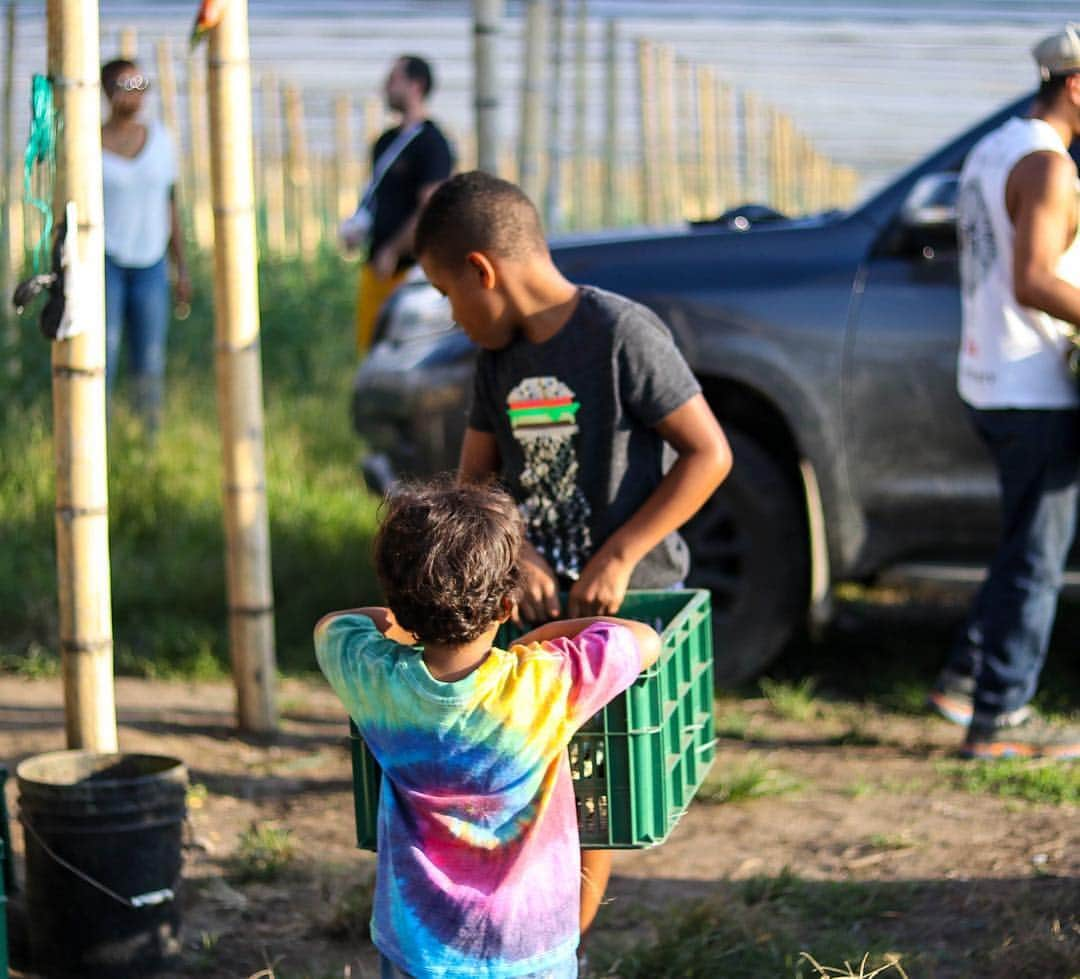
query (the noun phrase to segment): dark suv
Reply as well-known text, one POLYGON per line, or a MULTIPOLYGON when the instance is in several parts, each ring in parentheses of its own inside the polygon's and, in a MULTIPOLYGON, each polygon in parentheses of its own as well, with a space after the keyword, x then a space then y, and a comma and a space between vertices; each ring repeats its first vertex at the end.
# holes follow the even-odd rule
MULTIPOLYGON (((978 566, 991 554, 997 531, 997 483, 989 460, 973 433, 955 389, 955 362, 961 328, 954 204, 958 171, 969 148, 985 133, 1026 108, 1031 97, 1014 103, 954 140, 852 211, 789 221, 762 208, 741 208, 714 221, 675 229, 613 232, 552 242, 554 258, 568 278, 619 292, 650 306, 669 324, 734 447, 735 465, 730 477, 685 531, 693 554, 692 582, 713 590, 718 681, 731 682, 756 674, 812 612, 819 620, 827 616, 830 587, 835 580, 867 579, 899 565, 978 566)), ((475 349, 450 319, 447 304, 421 279, 401 290, 383 312, 377 344, 356 373, 353 406, 355 426, 371 451, 363 463, 368 483, 381 490, 395 475, 455 468, 475 349)))

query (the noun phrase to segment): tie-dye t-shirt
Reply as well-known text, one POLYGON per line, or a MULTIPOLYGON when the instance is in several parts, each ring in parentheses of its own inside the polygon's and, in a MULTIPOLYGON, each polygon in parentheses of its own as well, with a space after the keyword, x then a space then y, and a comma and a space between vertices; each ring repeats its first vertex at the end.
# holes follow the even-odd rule
POLYGON ((447 684, 432 677, 418 651, 385 638, 366 615, 344 614, 324 620, 316 630, 315 646, 320 667, 356 723, 384 772, 378 816, 378 861, 371 937, 380 951, 412 976, 502 979, 534 973, 565 959, 578 944, 579 844, 567 745, 575 730, 638 677, 641 656, 631 630, 613 623, 593 623, 576 636, 494 650, 465 678, 447 684))

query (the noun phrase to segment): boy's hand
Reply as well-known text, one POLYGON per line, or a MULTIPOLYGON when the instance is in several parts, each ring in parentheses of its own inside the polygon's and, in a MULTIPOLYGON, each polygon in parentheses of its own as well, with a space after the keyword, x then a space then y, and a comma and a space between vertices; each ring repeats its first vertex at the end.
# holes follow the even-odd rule
POLYGON ((615 557, 607 557, 600 551, 587 563, 581 575, 569 591, 568 602, 568 615, 574 617, 616 614, 621 606, 628 588, 634 564, 615 557))
POLYGON ((515 613, 517 621, 535 624, 546 622, 559 617, 561 613, 558 596, 558 586, 556 576, 546 561, 527 540, 522 546, 521 561, 524 579, 522 594, 515 613))

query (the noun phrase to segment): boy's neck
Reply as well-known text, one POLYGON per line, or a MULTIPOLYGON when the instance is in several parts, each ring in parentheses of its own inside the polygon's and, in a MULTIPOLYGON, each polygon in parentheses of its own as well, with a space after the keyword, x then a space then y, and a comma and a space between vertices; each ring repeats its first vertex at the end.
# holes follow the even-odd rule
POLYGON ((527 276, 517 283, 513 297, 521 333, 529 342, 536 344, 542 343, 552 338, 567 324, 576 309, 580 296, 579 287, 564 278, 553 264, 539 273, 527 276))
POLYGON ((423 658, 430 674, 437 680, 448 683, 455 682, 466 677, 482 664, 489 654, 496 634, 501 623, 496 621, 480 636, 469 642, 461 644, 425 644, 423 658))

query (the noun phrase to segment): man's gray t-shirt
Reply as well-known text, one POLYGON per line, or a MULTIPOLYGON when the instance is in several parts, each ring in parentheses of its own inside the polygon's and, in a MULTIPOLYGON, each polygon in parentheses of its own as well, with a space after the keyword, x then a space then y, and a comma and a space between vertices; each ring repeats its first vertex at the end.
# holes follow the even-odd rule
MULTIPOLYGON (((468 425, 494 434, 501 461, 501 478, 520 505, 530 542, 542 553, 564 585, 577 578, 592 554, 644 504, 674 460, 674 453, 653 427, 701 390, 668 330, 652 311, 624 297, 591 287, 582 287, 577 307, 564 327, 545 343, 533 344, 519 335, 504 350, 480 352, 468 425)), ((666 588, 684 580, 690 563, 686 543, 674 532, 642 559, 630 579, 632 588, 666 588)))

